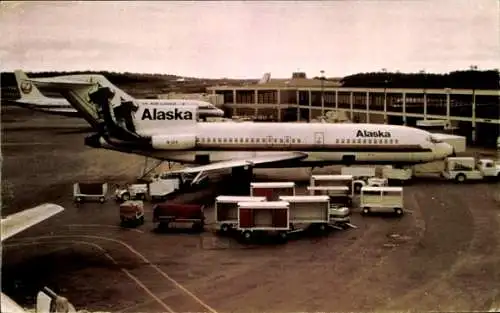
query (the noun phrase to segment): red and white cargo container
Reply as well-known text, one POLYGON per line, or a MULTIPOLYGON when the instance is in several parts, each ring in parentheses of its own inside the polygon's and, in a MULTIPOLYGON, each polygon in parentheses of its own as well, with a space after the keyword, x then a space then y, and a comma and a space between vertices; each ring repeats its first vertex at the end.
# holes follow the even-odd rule
POLYGON ((261 196, 266 197, 267 201, 277 201, 281 195, 294 196, 295 194, 295 182, 252 182, 250 190, 250 196, 255 197, 261 196))
POLYGON ((260 202, 267 201, 265 197, 236 196, 228 196, 222 195, 217 197, 216 197, 214 214, 215 214, 214 220, 219 227, 220 233, 225 233, 236 227, 238 223, 238 202, 260 202))
POLYGON ((237 228, 242 234, 244 239, 248 241, 253 238, 256 232, 271 233, 278 234, 282 240, 286 240, 288 231, 290 230, 290 224, 289 203, 282 201, 271 201, 257 202, 238 202, 238 221, 237 228))

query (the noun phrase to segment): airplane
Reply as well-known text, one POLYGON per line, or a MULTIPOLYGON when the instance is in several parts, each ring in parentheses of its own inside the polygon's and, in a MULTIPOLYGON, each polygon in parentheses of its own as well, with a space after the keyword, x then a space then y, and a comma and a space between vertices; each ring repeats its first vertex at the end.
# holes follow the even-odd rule
POLYGON ((100 113, 100 126, 96 128, 96 133, 85 139, 85 144, 92 147, 101 148, 152 157, 159 160, 198 165, 175 171, 181 173, 193 173, 221 169, 232 169, 234 174, 244 168, 318 167, 336 164, 389 164, 405 166, 439 160, 454 154, 452 146, 436 138, 429 132, 415 128, 396 125, 345 123, 340 124, 320 123, 260 123, 256 122, 224 123, 216 122, 210 123, 198 122, 194 117, 194 107, 163 107, 153 104, 130 106, 130 102, 116 103, 117 97, 111 88, 86 82, 47 78, 30 80, 36 84, 57 89, 79 112, 85 112, 86 108, 94 106, 100 113), (121 116, 112 113, 117 107, 123 107, 121 116))
MULTIPOLYGON (((1 240, 2 244, 7 239, 63 211, 65 208, 54 204, 47 203, 13 214, 1 219, 1 240)), ((63 297, 62 298, 46 287, 37 293, 36 310, 37 313, 52 312, 77 312, 72 304, 63 297)), ((19 313, 24 313, 28 312, 8 296, 2 292, 0 301, 1 307, 0 312, 19 313)))
MULTIPOLYGON (((70 117, 81 117, 82 115, 75 109, 71 105, 65 98, 58 98, 48 97, 42 94, 39 89, 30 82, 28 76, 21 70, 15 70, 14 73, 18 89, 21 95, 20 99, 14 100, 14 103, 32 110, 58 115, 70 117)), ((198 114, 200 118, 213 117, 220 117, 224 116, 224 111, 205 101, 188 99, 133 99, 139 104, 150 104, 173 105, 181 106, 184 105, 196 105, 198 108, 198 114)), ((76 75, 55 76, 61 78, 65 78, 85 81, 86 80, 102 81, 102 84, 118 89, 102 75, 92 74, 74 74, 76 75)), ((124 98, 132 98, 123 91, 122 91, 124 98)))

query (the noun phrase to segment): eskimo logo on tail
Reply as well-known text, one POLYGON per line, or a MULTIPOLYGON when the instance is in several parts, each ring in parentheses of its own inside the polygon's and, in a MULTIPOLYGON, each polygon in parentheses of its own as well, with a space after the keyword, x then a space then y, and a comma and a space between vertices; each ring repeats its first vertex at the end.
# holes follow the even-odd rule
POLYGON ((29 94, 32 91, 33 87, 31 82, 26 80, 24 80, 20 82, 20 87, 21 91, 25 94, 29 94))
POLYGON ((141 120, 194 120, 193 113, 189 111, 176 108, 172 110, 167 110, 153 109, 145 108, 142 113, 141 120))

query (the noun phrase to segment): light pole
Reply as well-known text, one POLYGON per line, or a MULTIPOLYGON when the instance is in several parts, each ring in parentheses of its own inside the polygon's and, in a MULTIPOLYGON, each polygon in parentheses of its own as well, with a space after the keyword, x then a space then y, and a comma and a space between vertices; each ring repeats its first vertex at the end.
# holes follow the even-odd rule
POLYGON ((426 86, 426 74, 425 70, 422 70, 418 72, 423 75, 423 94, 424 112, 424 120, 427 120, 427 103, 426 86))
MULTIPOLYGON (((386 88, 387 90, 387 85, 388 81, 387 76, 386 77, 384 80, 384 100, 383 104, 384 118, 384 124, 386 124, 388 123, 387 118, 387 93, 386 88)), ((385 75, 387 72, 386 68, 382 68, 382 71, 385 75)))
POLYGON ((321 75, 320 79, 321 81, 321 111, 323 117, 324 115, 324 78, 325 80, 324 74, 324 70, 322 70, 320 71, 321 75))

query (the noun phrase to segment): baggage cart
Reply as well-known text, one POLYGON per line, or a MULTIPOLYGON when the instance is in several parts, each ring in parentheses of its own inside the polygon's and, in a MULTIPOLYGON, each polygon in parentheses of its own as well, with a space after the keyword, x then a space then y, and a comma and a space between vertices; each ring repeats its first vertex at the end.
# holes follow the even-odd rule
POLYGON ((329 221, 330 200, 328 195, 317 196, 306 195, 302 196, 280 196, 280 201, 289 202, 289 216, 290 223, 294 230, 296 230, 298 225, 305 224, 321 232, 326 232, 329 221))
POLYGON ((129 200, 120 204, 119 208, 120 212, 120 220, 122 226, 136 226, 144 223, 144 205, 143 201, 139 200, 129 200))
POLYGON ((288 236, 288 231, 290 230, 289 209, 289 203, 282 201, 271 201, 257 202, 238 202, 238 221, 237 230, 240 231, 244 240, 249 241, 254 237, 255 233, 276 233, 284 241, 286 241, 288 236))
POLYGON ((326 187, 339 186, 343 186, 348 187, 350 192, 353 193, 354 191, 354 177, 351 175, 311 175, 310 180, 310 187, 319 187, 323 186, 326 187))
POLYGON ((403 187, 376 187, 368 186, 361 189, 360 200, 360 206, 362 214, 368 214, 372 212, 393 212, 399 216, 403 215, 403 187))
POLYGON ((266 197, 267 201, 277 201, 281 195, 286 195, 291 196, 295 195, 295 182, 252 182, 251 185, 250 196, 254 197, 261 196, 266 197))
POLYGON ((346 206, 350 207, 352 204, 352 193, 350 189, 346 186, 307 186, 307 191, 308 189, 310 196, 314 195, 318 196, 323 195, 329 196, 331 205, 335 205, 346 206))
POLYGON ((108 183, 73 183, 73 198, 76 203, 80 203, 84 201, 98 201, 103 204, 106 200, 106 197, 108 189, 108 183))
POLYGON ((187 223, 191 224, 191 228, 196 231, 203 231, 205 223, 204 209, 204 205, 173 203, 165 202, 156 204, 153 207, 153 223, 158 223, 157 228, 161 230, 167 229, 173 223, 187 223))
POLYGON ((227 196, 221 195, 216 198, 214 211, 216 224, 218 225, 221 233, 226 233, 232 229, 235 228, 238 223, 238 202, 250 202, 257 201, 259 202, 266 201, 265 197, 234 196, 227 196))

